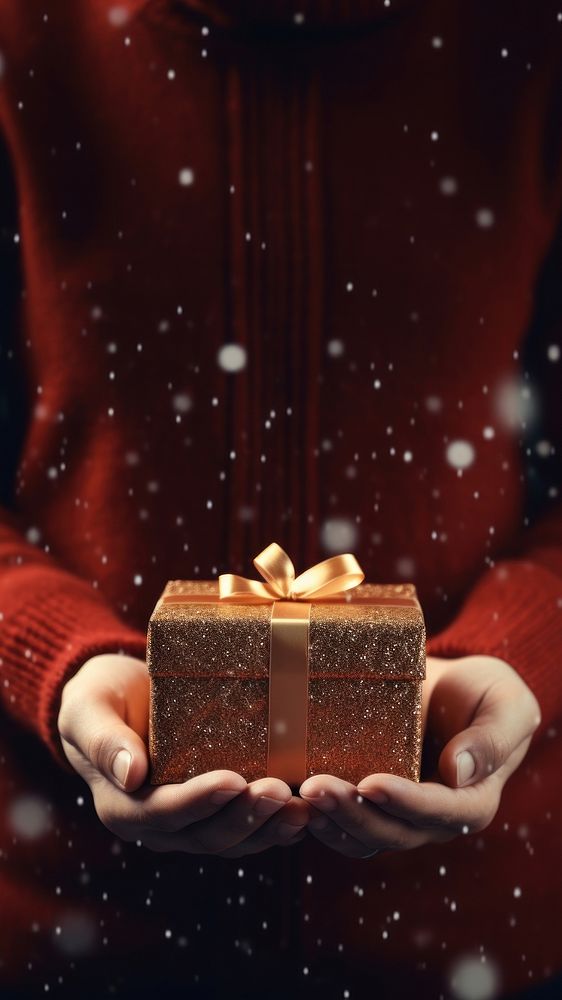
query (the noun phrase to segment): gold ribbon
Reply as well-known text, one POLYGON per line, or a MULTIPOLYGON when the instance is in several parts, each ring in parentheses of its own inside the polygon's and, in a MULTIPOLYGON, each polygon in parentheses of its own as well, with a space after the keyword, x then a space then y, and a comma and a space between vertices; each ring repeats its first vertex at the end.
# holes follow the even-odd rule
POLYGON ((220 598, 228 601, 233 599, 237 602, 268 603, 274 600, 317 600, 323 597, 333 596, 358 585, 363 581, 365 576, 355 557, 348 553, 334 556, 314 565, 295 578, 295 568, 288 554, 277 543, 273 542, 254 558, 253 563, 267 583, 231 574, 220 574, 219 579, 219 588, 220 598))
MULTIPOLYGON (((185 593, 163 595, 163 603, 201 603, 272 604, 270 649, 268 739, 267 776, 281 777, 289 785, 298 787, 307 777, 308 667, 309 633, 311 602, 339 603, 348 599, 345 593, 359 585, 366 578, 355 557, 349 553, 333 556, 312 566, 297 577, 289 555, 276 543, 272 542, 254 558, 253 563, 264 579, 265 583, 233 574, 220 574, 219 579, 219 594, 185 593)), ((415 598, 386 597, 375 598, 354 598, 354 603, 417 605, 415 598)))

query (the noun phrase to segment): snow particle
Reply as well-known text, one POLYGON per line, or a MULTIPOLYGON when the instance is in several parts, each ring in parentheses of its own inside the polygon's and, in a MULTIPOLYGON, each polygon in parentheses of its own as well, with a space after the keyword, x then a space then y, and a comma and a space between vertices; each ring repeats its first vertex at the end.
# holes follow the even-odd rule
POLYGON ((52 826, 48 803, 43 797, 32 794, 18 796, 8 807, 8 821, 14 833, 26 840, 35 840, 47 834, 52 826))
POLYGON ((458 189, 458 182, 453 176, 445 176, 439 180, 439 189, 442 194, 446 196, 451 196, 457 193, 458 189))
POLYGON ((475 451, 473 446, 470 442, 463 440, 456 440, 449 443, 446 450, 446 458, 448 463, 453 467, 457 469, 464 469, 471 465, 475 457, 475 451))
POLYGON ((432 141, 437 141, 439 138, 439 133, 435 130, 431 132, 430 137, 432 141))
POLYGON ((546 440, 539 440, 535 446, 535 450, 538 455, 543 458, 547 458, 552 454, 554 450, 550 442, 546 440))
POLYGON ((499 382, 494 391, 493 400, 496 416, 499 422, 508 430, 515 430, 528 425, 534 421, 537 414, 537 401, 529 385, 517 377, 508 377, 499 382))
POLYGON ((240 344, 224 344, 220 349, 217 356, 217 360, 220 368, 227 373, 234 373, 242 370, 246 367, 247 359, 246 349, 240 344))
POLYGON ((331 358, 341 358, 342 355, 345 349, 344 347, 343 340, 329 340, 326 346, 326 349, 331 358))
POLYGON ((440 397, 433 395, 431 395, 425 398, 425 405, 427 410, 432 413, 437 413, 441 411, 442 407, 442 401, 440 397))
POLYGON ((63 915, 59 920, 58 930, 55 934, 54 939, 59 950, 70 956, 80 956, 93 951, 96 941, 97 931, 93 920, 87 913, 70 912, 63 915))
POLYGON ((403 453, 403 460, 406 462, 411 462, 413 457, 413 455, 411 451, 408 450, 403 453))
POLYGON ((189 394, 185 393, 176 393, 172 399, 172 405, 175 412, 180 414, 187 413, 192 407, 193 403, 189 394))
POLYGON ((404 579, 409 579, 415 576, 415 563, 412 557, 408 556, 401 556, 396 561, 396 570, 399 576, 404 579))
POLYGON ((495 217, 491 209, 483 206, 482 208, 478 209, 475 215, 476 222, 479 227, 485 229, 490 228, 494 225, 495 217))
POLYGON ((441 49, 443 46, 443 41, 442 37, 438 36, 434 36, 432 39, 432 47, 436 49, 441 49))
POLYGON ((26 532, 26 538, 28 542, 35 545, 38 544, 41 538, 41 534, 40 529, 32 525, 26 532))
POLYGON ((485 440, 489 440, 493 439, 495 435, 495 429, 491 426, 487 426, 483 428, 483 436, 485 440))
POLYGON ((130 13, 126 6, 122 5, 117 5, 109 8, 107 15, 109 23, 114 27, 119 27, 123 26, 129 21, 130 13))
POLYGON ((189 167, 183 167, 179 172, 178 177, 180 185, 185 186, 189 186, 193 184, 195 177, 193 169, 189 167))
POLYGON ((548 346, 547 352, 547 356, 549 361, 553 362, 557 362, 560 358, 561 353, 559 344, 553 344, 548 346))
POLYGON ((488 958, 484 962, 479 954, 461 956, 454 963, 450 971, 450 985, 452 996, 456 1000, 491 1000, 497 996, 500 983, 499 971, 495 963, 488 958))
POLYGON ((513 890, 513 896, 516 898, 520 898, 522 894, 522 889, 518 886, 516 886, 513 890))
POLYGON ((344 518, 332 518, 325 521, 321 529, 321 542, 325 550, 330 552, 339 553, 353 549, 356 545, 357 541, 357 529, 351 520, 344 518))
POLYGON ((133 581, 136 587, 137 586, 141 586, 143 582, 143 580, 142 575, 138 574, 135 574, 133 581))

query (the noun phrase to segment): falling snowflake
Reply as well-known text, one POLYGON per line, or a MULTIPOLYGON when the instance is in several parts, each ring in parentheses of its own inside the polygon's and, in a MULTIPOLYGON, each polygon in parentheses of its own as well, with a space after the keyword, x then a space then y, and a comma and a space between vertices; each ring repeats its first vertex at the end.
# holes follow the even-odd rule
POLYGON ((396 561, 396 571, 399 576, 406 579, 413 577, 415 574, 415 563, 412 557, 408 556, 401 556, 396 561))
POLYGON ((242 370, 246 367, 247 359, 246 349, 242 345, 236 344, 227 344, 220 347, 217 357, 218 365, 224 371, 228 373, 234 373, 242 370))
POLYGON ((357 529, 351 520, 344 518, 332 518, 324 522, 321 529, 321 541, 325 550, 330 552, 339 553, 353 549, 357 543, 357 529))
POLYGON ((191 410, 193 403, 191 396, 187 393, 183 392, 184 393, 176 393, 172 399, 172 405, 176 413, 183 414, 191 410))
POLYGON ((93 919, 88 914, 79 912, 69 912, 63 915, 55 929, 53 937, 58 948, 64 953, 71 956, 78 956, 90 953, 94 950, 97 943, 97 930, 93 919))
POLYGON ((441 411, 443 404, 441 398, 435 395, 431 395, 425 398, 425 405, 427 410, 432 413, 437 413, 441 411))
POLYGON ((495 216, 491 209, 483 206, 482 208, 478 209, 475 215, 476 222, 479 227, 483 229, 493 227, 495 220, 495 216))
POLYGON ((458 182, 454 177, 450 176, 444 176, 439 182, 439 188, 441 193, 446 196, 451 196, 457 193, 458 189, 458 182))
POLYGON ((49 803, 43 797, 33 794, 21 795, 13 801, 8 809, 8 821, 15 834, 27 840, 35 840, 47 834, 52 826, 49 803))
POLYGON ((483 960, 483 956, 477 955, 467 955, 457 959, 451 968, 449 980, 452 996, 457 1000, 491 1000, 498 995, 500 981, 499 970, 496 964, 489 959, 483 960))
POLYGON ((330 357, 339 357, 343 355, 344 351, 344 345, 342 341, 338 339, 331 339, 327 344, 327 352, 330 357))
POLYGON ((508 430, 520 429, 524 425, 530 425, 537 417, 538 402, 530 386, 517 377, 505 377, 496 387, 493 394, 493 403, 498 421, 508 430))
POLYGON ((473 446, 470 442, 463 440, 456 440, 449 443, 446 450, 446 458, 448 463, 453 467, 457 469, 465 469, 473 463, 475 456, 475 450, 473 446))
POLYGON ((180 185, 185 186, 189 186, 193 184, 195 177, 193 169, 189 167, 183 167, 179 172, 178 178, 180 185))
POLYGON ((130 13, 126 6, 122 5, 117 5, 109 8, 107 15, 108 20, 111 25, 115 27, 119 27, 125 25, 128 21, 130 17, 130 13))

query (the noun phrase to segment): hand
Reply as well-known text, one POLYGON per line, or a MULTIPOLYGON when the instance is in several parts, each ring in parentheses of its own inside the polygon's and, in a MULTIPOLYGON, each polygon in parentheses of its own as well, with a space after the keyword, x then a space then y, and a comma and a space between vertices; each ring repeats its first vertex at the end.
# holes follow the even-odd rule
POLYGON ((534 732, 540 723, 540 708, 534 695, 514 669, 501 659, 492 656, 473 655, 452 659, 427 658, 427 677, 424 683, 422 707, 423 731, 427 729, 441 750, 432 780, 417 782, 390 774, 371 774, 361 780, 357 786, 331 775, 313 775, 300 786, 300 795, 315 808, 315 816, 308 827, 315 837, 342 854, 357 858, 366 857, 379 850, 407 850, 427 844, 448 841, 459 835, 482 830, 489 825, 497 812, 504 784, 524 758, 534 732), (324 827, 315 826, 318 820, 324 820, 324 827))
POLYGON ((233 858, 260 852, 274 845, 289 845, 304 838, 311 809, 280 779, 268 777, 249 783, 237 772, 217 769, 180 783, 152 786, 144 783, 148 773, 149 675, 145 661, 128 656, 101 653, 87 660, 64 686, 57 723, 64 751, 71 765, 89 785, 98 817, 109 830, 125 841, 142 841, 143 845, 156 852, 176 851, 233 858), (216 793, 223 795, 220 803, 213 800, 216 793))

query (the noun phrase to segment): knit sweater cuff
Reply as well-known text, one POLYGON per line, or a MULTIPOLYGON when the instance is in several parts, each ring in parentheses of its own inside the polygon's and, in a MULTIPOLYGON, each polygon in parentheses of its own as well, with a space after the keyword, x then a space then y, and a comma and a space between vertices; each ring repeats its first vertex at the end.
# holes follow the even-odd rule
POLYGON ((510 664, 522 677, 538 699, 542 715, 540 730, 545 730, 562 711, 562 693, 560 652, 562 648, 562 579, 544 566, 531 561, 505 559, 484 574, 469 593, 453 621, 442 631, 427 639, 426 650, 428 655, 447 658, 476 654, 495 655, 510 664))
POLYGON ((86 586, 58 589, 51 584, 50 588, 34 593, 33 603, 27 602, 2 623, 2 662, 5 684, 10 689, 9 710, 24 725, 31 729, 46 744, 57 763, 69 773, 76 774, 65 755, 58 731, 57 720, 64 685, 87 659, 100 653, 123 653, 144 659, 146 654, 146 636, 120 621, 107 604, 86 586))

